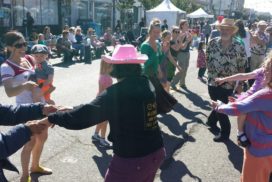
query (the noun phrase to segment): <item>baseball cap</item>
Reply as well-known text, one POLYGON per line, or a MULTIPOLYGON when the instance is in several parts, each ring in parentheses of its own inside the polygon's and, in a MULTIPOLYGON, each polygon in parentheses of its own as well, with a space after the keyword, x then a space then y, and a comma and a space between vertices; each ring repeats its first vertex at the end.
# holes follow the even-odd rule
POLYGON ((31 53, 34 54, 49 54, 49 50, 48 50, 47 46, 39 44, 34 45, 31 49, 31 53))

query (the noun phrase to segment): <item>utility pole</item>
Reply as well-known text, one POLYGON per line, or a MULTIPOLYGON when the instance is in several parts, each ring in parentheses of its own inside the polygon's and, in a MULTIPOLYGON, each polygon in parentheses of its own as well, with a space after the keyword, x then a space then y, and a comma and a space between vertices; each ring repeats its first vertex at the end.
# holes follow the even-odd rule
POLYGON ((113 0, 113 9, 112 7, 113 12, 112 15, 113 15, 112 22, 113 20, 112 26, 112 30, 114 30, 115 26, 116 12, 116 0, 113 0))

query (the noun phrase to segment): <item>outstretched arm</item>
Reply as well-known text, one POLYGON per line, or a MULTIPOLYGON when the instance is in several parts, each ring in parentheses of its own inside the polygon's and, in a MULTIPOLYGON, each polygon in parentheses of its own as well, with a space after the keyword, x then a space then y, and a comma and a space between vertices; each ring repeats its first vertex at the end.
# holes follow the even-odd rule
POLYGON ((245 80, 254 79, 256 76, 257 75, 256 72, 250 72, 248 73, 240 73, 226 77, 222 78, 215 78, 216 83, 218 83, 220 85, 224 83, 224 82, 237 81, 241 81, 245 80))

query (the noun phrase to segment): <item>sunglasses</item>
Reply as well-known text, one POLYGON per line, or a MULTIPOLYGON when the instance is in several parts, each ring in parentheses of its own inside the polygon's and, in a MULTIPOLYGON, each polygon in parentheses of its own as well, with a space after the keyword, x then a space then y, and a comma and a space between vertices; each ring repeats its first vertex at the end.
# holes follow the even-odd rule
POLYGON ((24 47, 28 46, 27 45, 27 42, 22 42, 24 43, 18 43, 13 46, 18 49, 24 47))
POLYGON ((173 31, 173 33, 179 34, 181 32, 179 31, 173 31))

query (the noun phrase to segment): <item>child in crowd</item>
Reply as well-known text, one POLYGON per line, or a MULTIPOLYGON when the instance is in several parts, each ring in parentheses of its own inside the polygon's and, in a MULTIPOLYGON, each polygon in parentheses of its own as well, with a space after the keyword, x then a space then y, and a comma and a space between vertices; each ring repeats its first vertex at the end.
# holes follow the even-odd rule
POLYGON ((45 45, 46 45, 46 43, 45 39, 44 34, 40 33, 38 36, 38 44, 45 45))
POLYGON ((55 103, 51 98, 51 93, 56 89, 55 86, 53 86, 54 68, 49 64, 48 65, 47 59, 49 52, 47 46, 38 44, 39 45, 34 45, 31 50, 32 54, 35 59, 36 63, 35 72, 37 78, 37 82, 42 90, 42 94, 44 98, 46 103, 51 104, 55 104, 55 103))
POLYGON ((161 41, 162 51, 164 54, 164 56, 160 64, 161 74, 161 76, 160 81, 162 85, 167 92, 169 92, 170 88, 170 83, 167 78, 167 65, 169 60, 180 72, 182 70, 180 66, 177 65, 177 62, 173 57, 170 51, 170 44, 171 36, 171 32, 167 30, 164 30, 162 33, 161 37, 162 43, 161 41))
MULTIPOLYGON (((111 86, 113 82, 112 79, 110 75, 110 73, 112 69, 112 65, 106 62, 101 60, 100 67, 99 86, 99 90, 98 95, 111 86)), ((97 124, 96 127, 94 135, 92 137, 92 141, 94 142, 98 141, 102 147, 109 147, 110 145, 106 140, 105 138, 107 126, 108 121, 104 121, 104 122, 97 124), (101 132, 101 135, 99 135, 99 132, 101 132)))
POLYGON ((198 73, 198 79, 202 81, 202 82, 206 82, 205 77, 204 79, 204 75, 206 70, 206 60, 205 60, 206 58, 204 50, 203 51, 205 43, 204 42, 200 42, 198 46, 198 51, 197 64, 197 68, 199 68, 198 73))
MULTIPOLYGON (((249 90, 240 94, 237 99, 230 97, 229 100, 230 102, 239 101, 243 100, 244 99, 253 94, 264 87, 265 74, 264 67, 263 65, 262 67, 251 72, 247 73, 241 73, 233 75, 228 77, 220 78, 216 78, 215 81, 220 85, 224 83, 225 82, 235 81, 240 80, 240 81, 244 80, 255 79, 255 82, 249 90)), ((238 129, 237 138, 238 144, 244 147, 245 147, 251 144, 244 132, 244 128, 246 116, 245 114, 242 114, 238 116, 237 121, 238 129)), ((272 59, 272 50, 268 56, 267 55, 266 61, 272 59)))

